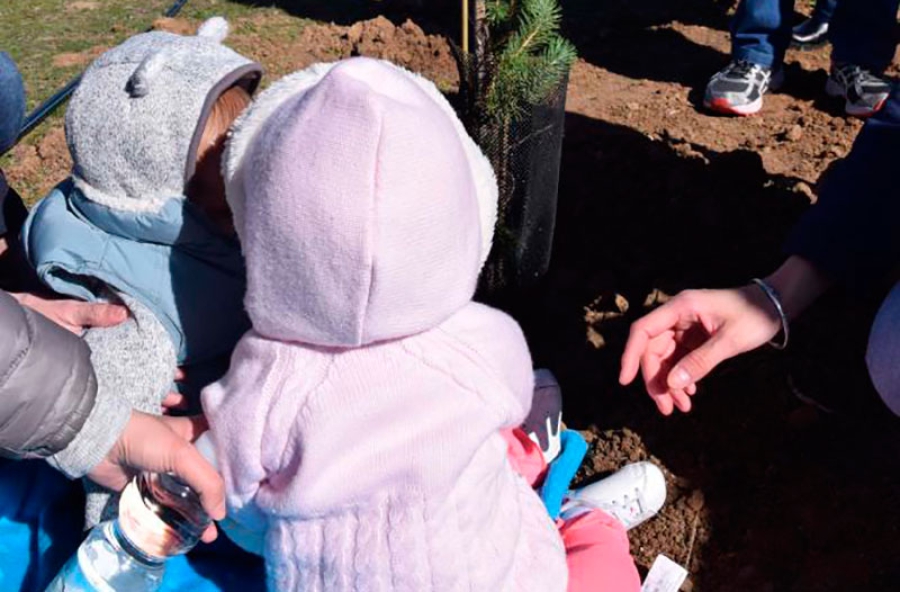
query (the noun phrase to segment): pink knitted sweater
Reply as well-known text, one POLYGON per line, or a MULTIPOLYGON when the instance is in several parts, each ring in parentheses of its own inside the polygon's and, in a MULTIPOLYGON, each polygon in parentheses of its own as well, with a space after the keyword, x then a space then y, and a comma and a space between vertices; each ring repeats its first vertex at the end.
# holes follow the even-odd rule
POLYGON ((518 324, 501 312, 470 302, 477 276, 490 244, 497 191, 488 165, 437 90, 423 79, 381 61, 355 59, 294 74, 271 87, 238 123, 226 159, 229 194, 248 264, 247 307, 255 327, 238 345, 229 374, 202 394, 220 466, 227 483, 230 517, 244 533, 259 535, 272 589, 311 591, 565 591, 567 576, 563 545, 539 498, 509 464, 501 429, 519 425, 529 410, 532 394, 531 360, 518 324))

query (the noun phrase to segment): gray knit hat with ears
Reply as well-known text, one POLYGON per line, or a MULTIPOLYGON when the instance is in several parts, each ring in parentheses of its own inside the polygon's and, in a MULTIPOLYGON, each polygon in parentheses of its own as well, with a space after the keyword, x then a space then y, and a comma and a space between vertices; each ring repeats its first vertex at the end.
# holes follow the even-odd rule
POLYGON ((239 82, 252 94, 258 85, 262 74, 262 67, 221 44, 228 32, 227 22, 218 16, 205 22, 195 36, 183 36, 162 32, 152 32, 136 36, 100 56, 87 70, 66 112, 66 135, 74 163, 73 177, 76 185, 88 199, 115 209, 136 212, 156 212, 166 200, 182 196, 195 168, 198 145, 212 107, 223 92, 239 82))

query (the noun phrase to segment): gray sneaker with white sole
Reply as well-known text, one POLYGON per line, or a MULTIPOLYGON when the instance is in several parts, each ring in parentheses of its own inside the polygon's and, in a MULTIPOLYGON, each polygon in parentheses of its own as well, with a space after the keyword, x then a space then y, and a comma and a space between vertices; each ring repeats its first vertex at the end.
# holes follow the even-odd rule
POLYGON ((868 117, 878 112, 884 105, 891 91, 891 87, 889 83, 865 69, 852 64, 834 64, 827 82, 825 91, 828 95, 834 97, 843 97, 845 101, 845 112, 849 115, 859 117, 868 117))

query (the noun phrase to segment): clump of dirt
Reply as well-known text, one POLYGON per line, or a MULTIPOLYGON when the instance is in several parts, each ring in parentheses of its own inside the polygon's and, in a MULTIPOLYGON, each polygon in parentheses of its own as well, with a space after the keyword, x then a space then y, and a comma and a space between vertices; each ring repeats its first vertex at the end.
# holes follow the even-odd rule
POLYGON ((53 57, 52 63, 54 67, 65 68, 79 66, 85 66, 109 49, 109 46, 103 45, 99 45, 82 52, 64 53, 58 54, 53 57))
POLYGON ((12 165, 4 170, 10 184, 33 201, 47 194, 52 188, 66 177, 72 166, 63 127, 53 127, 37 144, 20 144, 13 149, 12 165))
POLYGON ((153 30, 167 32, 180 35, 194 35, 197 29, 196 25, 186 19, 180 18, 161 17, 155 20, 152 25, 153 30))
POLYGON ((352 25, 343 37, 350 49, 350 55, 364 55, 392 61, 435 80, 448 81, 456 75, 456 64, 446 40, 440 37, 426 35, 420 27, 410 20, 397 27, 383 17, 352 25))
POLYGON ((97 1, 92 1, 78 0, 80 1, 68 2, 67 1, 65 9, 68 12, 86 11, 95 10, 101 6, 101 3, 97 1))
POLYGON ((303 27, 295 41, 270 40, 256 34, 234 34, 234 44, 266 65, 271 77, 285 74, 321 61, 332 61, 357 56, 365 56, 389 60, 399 65, 428 77, 446 91, 458 86, 458 75, 455 61, 447 41, 443 37, 427 34, 414 21, 408 20, 398 27, 384 16, 346 26, 332 24, 314 25, 303 27))

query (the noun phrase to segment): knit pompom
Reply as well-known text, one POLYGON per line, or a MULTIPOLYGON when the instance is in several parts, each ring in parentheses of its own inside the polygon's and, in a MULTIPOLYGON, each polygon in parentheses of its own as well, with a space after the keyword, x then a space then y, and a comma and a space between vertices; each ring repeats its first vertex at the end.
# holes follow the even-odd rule
POLYGON ((220 16, 216 16, 209 19, 202 24, 198 29, 197 36, 210 39, 219 43, 223 42, 229 33, 229 25, 226 19, 220 16))

